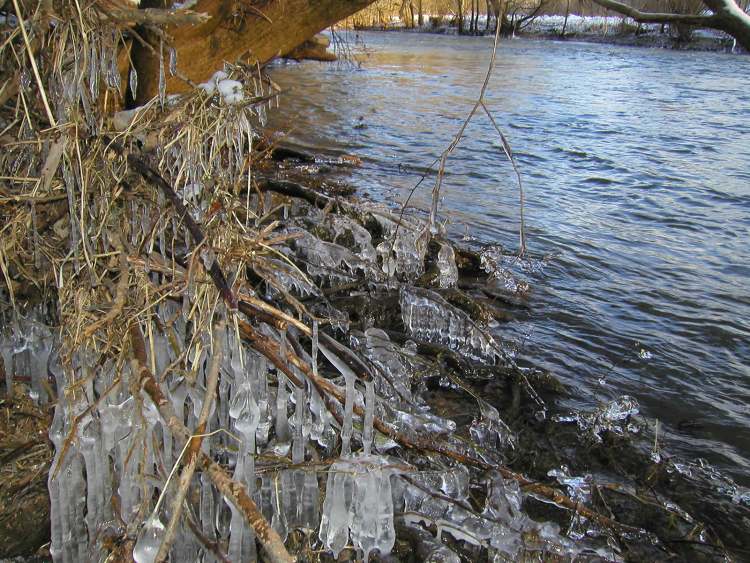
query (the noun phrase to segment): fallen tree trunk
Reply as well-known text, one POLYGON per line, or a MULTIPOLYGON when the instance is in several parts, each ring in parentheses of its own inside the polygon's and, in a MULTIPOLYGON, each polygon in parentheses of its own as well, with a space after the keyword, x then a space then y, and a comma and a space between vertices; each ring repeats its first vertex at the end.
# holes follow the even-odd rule
POLYGON ((746 51, 750 52, 750 15, 746 14, 733 0, 702 0, 712 13, 705 15, 697 14, 655 13, 643 12, 631 6, 615 0, 592 0, 598 5, 631 18, 639 23, 667 23, 682 24, 699 27, 720 30, 734 37, 737 41, 746 51))
MULTIPOLYGON (((324 29, 369 5, 374 0, 275 0, 240 3, 229 0, 199 0, 191 9, 195 12, 208 14, 211 19, 196 25, 168 26, 165 31, 173 38, 172 45, 177 51, 177 66, 183 76, 195 82, 205 82, 225 61, 232 62, 239 60, 252 64, 263 64, 275 57, 285 55, 324 29)), ((139 86, 135 101, 139 105, 153 97, 158 92, 159 60, 158 38, 151 41, 151 48, 140 45, 134 45, 133 62, 138 72, 139 86)), ((174 93, 187 90, 190 86, 184 79, 167 76, 167 91, 174 93)))

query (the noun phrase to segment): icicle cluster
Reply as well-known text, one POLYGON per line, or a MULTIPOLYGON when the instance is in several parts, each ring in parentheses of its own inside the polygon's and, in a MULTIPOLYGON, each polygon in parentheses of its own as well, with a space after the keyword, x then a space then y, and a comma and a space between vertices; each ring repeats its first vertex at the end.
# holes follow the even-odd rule
POLYGON ((4 334, 0 334, 0 354, 4 364, 6 390, 12 390, 14 383, 14 373, 28 379, 31 398, 39 404, 47 403, 49 384, 47 380, 48 362, 53 351, 54 338, 52 332, 46 325, 45 312, 42 307, 35 307, 25 317, 20 314, 9 320, 10 331, 4 334))
POLYGON ((368 279, 377 280, 382 277, 378 271, 372 256, 368 255, 359 256, 345 247, 334 243, 324 241, 305 231, 296 231, 302 236, 295 241, 295 246, 301 258, 305 260, 308 274, 319 280, 324 280, 331 284, 344 283, 354 281, 361 275, 368 279))
POLYGON ((374 217, 380 225, 385 234, 384 240, 378 244, 376 250, 381 262, 381 267, 384 273, 390 278, 396 276, 407 281, 413 281, 424 273, 425 261, 431 234, 427 225, 419 221, 413 221, 404 217, 397 219, 383 213, 376 208, 371 208, 374 217))
POLYGON ((418 339, 440 343, 473 359, 487 361, 493 363, 499 359, 505 359, 505 353, 492 336, 481 330, 468 314, 450 304, 438 294, 430 290, 404 286, 400 294, 401 313, 403 322, 410 335, 418 339))
POLYGON ((350 543, 363 552, 365 561, 369 559, 370 552, 376 549, 382 554, 389 554, 395 542, 391 477, 395 473, 395 469, 389 467, 386 458, 363 455, 350 458, 341 458, 330 467, 326 487, 326 494, 319 534, 322 542, 337 558, 342 549, 350 543))
MULTIPOLYGON (((565 552, 572 557, 578 550, 575 545, 561 534, 558 526, 552 523, 538 523, 529 518, 521 509, 523 496, 517 483, 503 479, 500 475, 493 475, 488 484, 489 490, 482 513, 478 514, 468 509, 469 475, 460 466, 436 476, 419 474, 411 478, 412 485, 406 484, 401 492, 403 505, 397 507, 403 515, 399 518, 408 526, 423 524, 437 528, 437 540, 448 534, 455 540, 487 549, 506 560, 518 560, 521 550, 547 552, 565 552), (437 497, 428 491, 439 490, 444 497, 437 497)), ((457 560, 457 555, 448 552, 443 554, 446 560, 457 560)))

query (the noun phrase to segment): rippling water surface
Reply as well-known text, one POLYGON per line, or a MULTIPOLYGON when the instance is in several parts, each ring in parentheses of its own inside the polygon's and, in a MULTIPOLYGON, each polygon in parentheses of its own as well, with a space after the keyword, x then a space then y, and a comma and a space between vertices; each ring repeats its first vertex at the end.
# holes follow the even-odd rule
MULTIPOLYGON (((703 457, 747 486, 750 478, 750 58, 712 53, 690 53, 584 44, 514 40, 502 43, 486 102, 516 151, 527 194, 526 214, 528 245, 533 256, 552 256, 542 271, 534 275, 530 308, 520 322, 500 329, 506 338, 524 343, 523 354, 570 385, 576 396, 570 406, 584 407, 625 394, 636 396, 647 419, 660 419, 669 451, 687 457, 703 457)), ((358 154, 365 163, 353 172, 353 182, 374 198, 401 201, 452 139, 477 96, 491 51, 490 39, 391 33, 362 35, 371 53, 359 70, 311 62, 276 66, 272 76, 285 90, 281 113, 272 118, 299 144, 358 154)), ((467 231, 482 242, 517 246, 518 200, 512 173, 491 124, 480 115, 448 163, 441 214, 457 238, 467 231)), ((416 194, 414 204, 426 210, 434 177, 430 176, 416 194)))

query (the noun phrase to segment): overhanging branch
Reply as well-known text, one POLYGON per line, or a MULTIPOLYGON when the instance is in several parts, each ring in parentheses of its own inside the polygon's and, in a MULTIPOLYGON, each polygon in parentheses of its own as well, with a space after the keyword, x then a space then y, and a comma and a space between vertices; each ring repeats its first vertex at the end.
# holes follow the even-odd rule
POLYGON ((703 27, 715 27, 720 23, 715 15, 702 15, 642 12, 628 5, 616 0, 592 0, 597 4, 608 9, 630 17, 637 22, 642 23, 680 23, 703 27))

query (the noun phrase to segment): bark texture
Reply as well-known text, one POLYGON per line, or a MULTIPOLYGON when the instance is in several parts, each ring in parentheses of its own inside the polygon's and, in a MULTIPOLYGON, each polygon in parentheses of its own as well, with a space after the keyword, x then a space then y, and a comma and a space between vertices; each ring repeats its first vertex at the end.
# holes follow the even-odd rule
MULTIPOLYGON (((285 55, 317 33, 369 5, 375 0, 253 0, 240 2, 235 0, 200 0, 190 9, 194 12, 208 14, 210 19, 204 23, 166 28, 177 51, 178 70, 189 79, 197 83, 206 81, 226 61, 233 62, 238 60, 262 64, 275 57, 285 55)), ((141 104, 157 94, 159 66, 159 40, 152 40, 153 49, 140 48, 133 61, 141 79, 135 102, 141 104)), ((168 76, 167 87, 168 92, 181 92, 191 87, 184 80, 168 76)))

